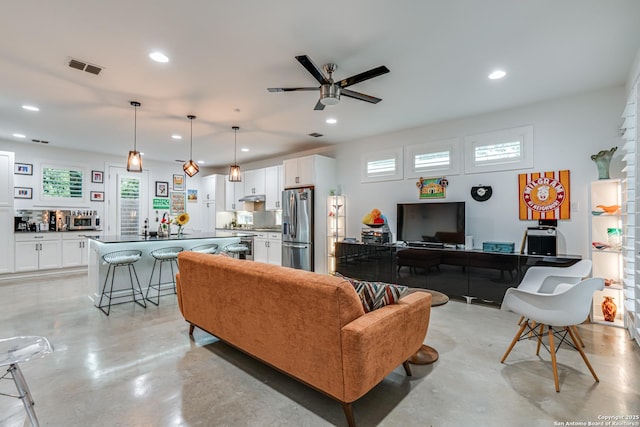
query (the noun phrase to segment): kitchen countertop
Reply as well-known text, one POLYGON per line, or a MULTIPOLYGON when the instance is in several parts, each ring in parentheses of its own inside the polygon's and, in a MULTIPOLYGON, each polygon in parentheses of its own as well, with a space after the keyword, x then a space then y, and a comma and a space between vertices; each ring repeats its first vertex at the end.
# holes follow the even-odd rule
MULTIPOLYGON (((89 239, 104 243, 114 243, 137 242, 144 242, 173 241, 181 241, 229 237, 215 233, 187 233, 182 236, 177 236, 177 234, 173 234, 169 237, 146 237, 139 235, 127 235, 95 236, 88 237, 89 239)), ((237 233, 235 237, 253 236, 250 231, 246 233, 237 233)))
POLYGON ((280 227, 258 227, 252 228, 254 227, 230 228, 216 228, 216 230, 228 232, 249 232, 253 231, 260 232, 282 232, 282 227, 278 226, 280 227))

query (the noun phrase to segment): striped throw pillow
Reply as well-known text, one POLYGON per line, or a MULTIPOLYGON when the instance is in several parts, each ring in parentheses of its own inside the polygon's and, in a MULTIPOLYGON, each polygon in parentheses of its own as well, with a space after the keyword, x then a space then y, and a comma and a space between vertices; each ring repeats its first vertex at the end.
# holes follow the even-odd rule
POLYGON ((386 305, 393 304, 397 302, 400 298, 406 294, 408 290, 407 286, 398 285, 381 282, 372 282, 354 279, 342 275, 336 272, 335 275, 349 281, 356 291, 362 303, 365 312, 370 312, 386 305))

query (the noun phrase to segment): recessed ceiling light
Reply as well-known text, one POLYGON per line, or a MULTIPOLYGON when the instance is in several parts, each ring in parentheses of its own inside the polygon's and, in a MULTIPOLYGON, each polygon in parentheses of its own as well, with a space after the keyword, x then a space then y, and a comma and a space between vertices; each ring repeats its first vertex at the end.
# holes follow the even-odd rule
POLYGON ((248 152, 251 150, 248 148, 241 148, 241 151, 244 152, 248 152))
POLYGON ((180 135, 175 134, 171 136, 171 138, 177 140, 181 140, 182 138, 182 136, 180 135))
POLYGON ((144 152, 140 152, 140 155, 143 156, 146 154, 144 152))
POLYGON ((29 111, 35 111, 35 112, 39 111, 39 108, 35 106, 27 105, 23 105, 22 108, 29 111))
POLYGON ((206 162, 202 160, 198 160, 197 163, 199 164, 203 164, 206 162))
POLYGON ((151 59, 157 62, 164 63, 169 62, 169 58, 164 54, 163 53, 158 51, 155 51, 151 53, 150 52, 149 56, 151 59))
POLYGON ((335 124, 337 123, 337 119, 333 118, 327 118, 325 122, 328 124, 335 124))
POLYGON ((23 134, 17 133, 13 133, 13 136, 17 138, 24 138, 27 137, 23 134))
POLYGON ((488 78, 494 80, 496 79, 500 79, 506 76, 506 72, 502 70, 494 70, 490 75, 489 73, 488 78))

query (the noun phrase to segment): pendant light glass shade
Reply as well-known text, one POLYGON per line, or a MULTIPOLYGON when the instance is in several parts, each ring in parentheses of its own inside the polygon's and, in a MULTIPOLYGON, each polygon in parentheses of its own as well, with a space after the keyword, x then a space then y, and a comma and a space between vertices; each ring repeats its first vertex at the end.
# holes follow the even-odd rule
POLYGON ((189 161, 185 162, 183 166, 184 172, 190 177, 192 177, 199 172, 199 168, 196 163, 192 159, 192 150, 193 120, 197 117, 193 115, 189 115, 186 117, 190 120, 191 124, 190 148, 190 154, 189 161))
POLYGON ((241 173, 239 165, 237 164, 236 157, 237 133, 240 127, 236 126, 231 127, 234 131, 234 163, 230 166, 229 173, 229 182, 241 182, 241 173))
POLYGON ((127 163, 127 171, 132 172, 142 172, 142 162, 141 153, 137 149, 137 108, 140 107, 141 103, 136 101, 130 101, 130 103, 134 108, 134 149, 129 152, 127 163))

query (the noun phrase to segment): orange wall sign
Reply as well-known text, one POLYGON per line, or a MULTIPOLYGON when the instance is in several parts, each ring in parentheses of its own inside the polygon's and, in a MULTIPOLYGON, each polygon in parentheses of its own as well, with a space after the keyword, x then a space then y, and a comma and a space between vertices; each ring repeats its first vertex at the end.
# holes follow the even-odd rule
POLYGON ((570 170, 562 170, 562 171, 538 173, 518 174, 519 190, 519 220, 525 220, 552 219, 570 219, 570 170))

